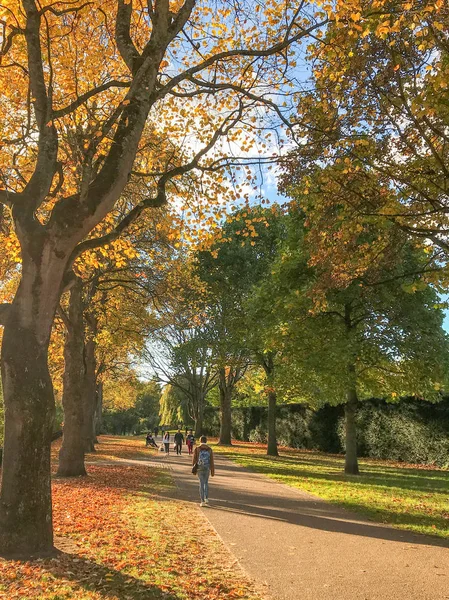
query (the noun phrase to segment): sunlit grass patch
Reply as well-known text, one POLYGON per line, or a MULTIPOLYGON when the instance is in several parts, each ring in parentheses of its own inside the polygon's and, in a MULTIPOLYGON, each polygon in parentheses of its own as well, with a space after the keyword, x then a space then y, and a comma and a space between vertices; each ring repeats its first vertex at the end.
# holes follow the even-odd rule
POLYGON ((358 476, 344 475, 344 457, 297 450, 281 450, 279 458, 266 457, 266 449, 261 445, 239 443, 230 448, 216 446, 215 451, 225 454, 241 465, 278 481, 314 494, 328 501, 358 512, 373 520, 417 532, 435 535, 449 539, 449 471, 441 469, 374 460, 360 460, 362 474, 358 476))

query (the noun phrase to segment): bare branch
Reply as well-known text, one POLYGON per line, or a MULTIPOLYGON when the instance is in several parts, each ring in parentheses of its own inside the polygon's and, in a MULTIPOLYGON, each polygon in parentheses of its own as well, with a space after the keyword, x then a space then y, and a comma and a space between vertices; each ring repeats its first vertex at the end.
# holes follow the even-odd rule
POLYGON ((88 91, 81 95, 68 106, 53 112, 53 116, 55 119, 60 118, 69 114, 73 112, 91 98, 113 87, 124 88, 130 88, 131 82, 122 81, 116 80, 112 80, 107 82, 88 91))
POLYGON ((322 21, 312 25, 308 29, 303 29, 297 34, 289 38, 285 38, 281 41, 263 50, 237 49, 218 53, 174 77, 167 83, 160 88, 156 95, 157 98, 163 98, 181 82, 189 79, 194 75, 217 63, 237 56, 246 57, 267 57, 273 55, 278 54, 291 45, 316 30, 321 28, 329 22, 328 18, 322 21))

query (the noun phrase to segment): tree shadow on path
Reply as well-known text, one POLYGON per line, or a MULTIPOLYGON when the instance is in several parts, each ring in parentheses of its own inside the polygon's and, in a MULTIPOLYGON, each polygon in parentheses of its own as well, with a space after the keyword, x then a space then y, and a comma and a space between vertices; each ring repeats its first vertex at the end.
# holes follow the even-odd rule
MULTIPOLYGON (((415 545, 423 545, 449 548, 449 540, 420 534, 369 521, 368 517, 363 516, 345 508, 334 505, 303 491, 263 477, 240 466, 221 462, 218 473, 218 481, 211 481, 211 504, 207 511, 225 511, 231 513, 289 523, 295 525, 324 531, 341 533, 415 545), (226 478, 220 482, 220 475, 226 478)), ((178 487, 178 494, 182 499, 198 502, 197 482, 188 471, 181 471, 178 467, 175 471, 178 487)), ((413 523, 413 515, 406 515, 407 523, 413 523)), ((382 519, 382 511, 378 511, 375 515, 382 519)), ((424 523, 421 516, 418 523, 424 523)), ((429 524, 433 519, 429 515, 429 524)))

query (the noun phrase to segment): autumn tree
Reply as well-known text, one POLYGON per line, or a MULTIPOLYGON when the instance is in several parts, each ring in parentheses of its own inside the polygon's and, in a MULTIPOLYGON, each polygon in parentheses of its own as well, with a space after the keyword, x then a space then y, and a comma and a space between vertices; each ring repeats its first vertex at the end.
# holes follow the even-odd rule
POLYGON ((4 461, 2 475, 0 525, 0 551, 20 553, 49 552, 53 546, 50 487, 50 425, 54 408, 53 390, 46 361, 51 328, 66 276, 76 258, 87 248, 102 245, 121 233, 144 209, 164 204, 172 191, 170 181, 190 171, 200 172, 208 166, 207 154, 221 138, 240 140, 243 129, 237 125, 263 103, 264 91, 282 84, 291 57, 290 46, 320 28, 325 19, 315 19, 308 5, 291 6, 269 1, 262 10, 252 3, 244 6, 221 3, 214 7, 192 0, 181 3, 164 0, 144 4, 122 0, 89 4, 79 3, 38 5, 35 0, 11 0, 2 10, 3 142, 0 153, 2 183, 1 203, 9 208, 20 245, 22 267, 20 284, 11 305, 2 309, 3 324, 2 367, 6 413, 4 461), (142 168, 151 183, 146 196, 123 215, 123 221, 107 236, 95 237, 95 229, 114 207, 134 172, 142 168), (140 144, 148 130, 160 127, 167 124, 176 150, 157 165, 146 165, 140 144), (62 142, 68 131, 80 141, 76 156, 62 142), (195 145, 184 142, 197 132, 195 145))
MULTIPOLYGON (((447 264, 448 167, 447 124, 449 46, 448 41, 449 12, 445 1, 415 2, 372 0, 367 2, 352 1, 327 7, 331 22, 324 37, 309 46, 312 69, 309 94, 301 98, 295 122, 295 137, 300 141, 285 164, 284 192, 293 182, 309 195, 303 198, 303 207, 310 217, 310 235, 314 242, 313 257, 333 264, 335 282, 344 280, 347 273, 355 269, 362 270, 389 246, 395 228, 405 231, 439 259, 441 268, 447 264), (353 244, 359 230, 369 227, 374 218, 379 222, 378 237, 367 247, 356 249, 353 244)), ((445 285, 447 280, 444 272, 431 278, 442 277, 445 285)))
POLYGON ((136 373, 130 369, 121 368, 120 372, 111 373, 104 385, 104 424, 102 428, 102 433, 111 433, 125 435, 135 431, 150 430, 159 423, 159 401, 161 394, 161 389, 158 383, 153 380, 142 382, 138 379, 136 373))
POLYGON ((121 367, 127 369, 132 359, 136 360, 142 349, 151 324, 151 317, 148 311, 150 304, 161 291, 160 286, 169 263, 170 247, 165 238, 167 232, 163 228, 156 232, 156 227, 167 223, 167 216, 160 215, 151 219, 145 215, 145 224, 142 228, 142 215, 122 238, 114 242, 104 251, 91 252, 74 266, 79 275, 73 274, 67 312, 61 305, 59 311, 67 330, 65 349, 65 365, 63 402, 64 410, 64 435, 59 457, 58 475, 77 476, 85 474, 84 463, 84 453, 93 451, 96 437, 96 420, 100 409, 101 389, 104 378, 111 375, 111 369, 121 367), (155 253, 162 265, 156 264, 153 257, 155 253))

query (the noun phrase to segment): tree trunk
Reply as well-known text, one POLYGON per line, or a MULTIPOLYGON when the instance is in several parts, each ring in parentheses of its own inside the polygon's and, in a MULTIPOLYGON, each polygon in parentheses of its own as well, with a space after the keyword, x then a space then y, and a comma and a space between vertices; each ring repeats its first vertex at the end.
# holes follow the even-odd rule
POLYGON ((276 393, 272 388, 268 393, 268 436, 267 455, 272 456, 278 456, 277 442, 276 433, 276 410, 277 398, 276 393))
POLYGON ((197 400, 195 409, 195 438, 199 439, 198 438, 204 434, 203 429, 203 415, 204 401, 201 395, 197 400))
POLYGON ((55 410, 53 388, 47 361, 51 329, 59 299, 59 292, 65 265, 64 260, 56 257, 46 245, 45 237, 37 230, 32 240, 26 240, 31 248, 22 248, 22 275, 20 284, 6 319, 3 336, 1 362, 5 415, 5 431, 0 501, 0 554, 22 556, 45 555, 53 552, 50 455, 52 428, 55 410))
POLYGON ((84 445, 84 449, 86 453, 95 451, 95 423, 96 401, 96 343, 95 339, 96 329, 96 323, 94 319, 91 320, 91 330, 85 346, 85 362, 86 372, 85 376, 84 397, 83 407, 84 413, 83 439, 84 445))
POLYGON ((250 425, 250 418, 248 414, 249 409, 245 407, 242 410, 243 426, 242 437, 243 441, 247 442, 249 441, 250 425))
MULTIPOLYGON (((96 402, 95 423, 95 436, 101 435, 102 429, 103 403, 103 382, 101 381, 97 383, 96 396, 97 404, 96 402)), ((95 443, 99 443, 97 438, 95 443)))
POLYGON ((66 323, 67 330, 64 351, 65 366, 63 384, 63 395, 62 402, 64 410, 64 418, 63 439, 59 457, 58 476, 73 477, 86 475, 84 460, 84 444, 82 434, 84 424, 83 405, 85 374, 84 351, 85 340, 84 319, 83 315, 82 282, 77 280, 70 293, 69 310, 68 319, 66 323))
POLYGON ((232 387, 228 385, 225 368, 220 368, 219 375, 219 385, 220 407, 220 428, 219 445, 232 445, 231 436, 232 414, 231 409, 232 387))
POLYGON ((357 437, 356 418, 358 399, 355 388, 351 388, 348 392, 347 396, 348 400, 345 406, 345 441, 346 445, 345 462, 345 473, 354 475, 358 475, 359 471, 357 455, 357 437))

